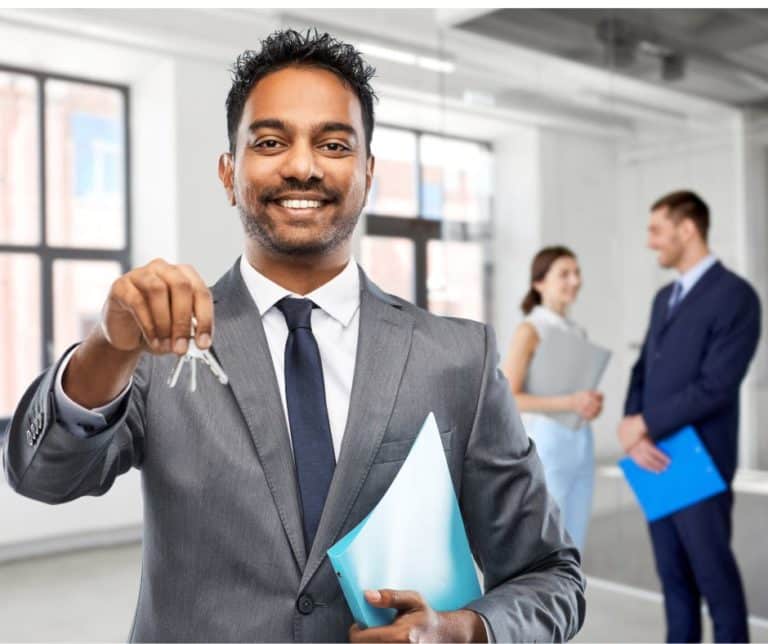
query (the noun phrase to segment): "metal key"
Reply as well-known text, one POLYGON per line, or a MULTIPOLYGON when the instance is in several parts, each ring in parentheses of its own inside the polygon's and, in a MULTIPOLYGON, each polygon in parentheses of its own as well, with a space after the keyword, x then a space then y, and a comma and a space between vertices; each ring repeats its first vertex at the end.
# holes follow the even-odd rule
POLYGON ((201 349, 195 344, 194 335, 196 323, 193 317, 191 335, 189 339, 187 352, 183 355, 179 357, 169 377, 168 382, 169 387, 175 387, 178 381, 185 364, 189 363, 190 367, 190 381, 189 390, 192 392, 196 391, 197 385, 197 365, 198 361, 204 362, 221 384, 228 385, 228 377, 218 362, 210 351, 201 349))

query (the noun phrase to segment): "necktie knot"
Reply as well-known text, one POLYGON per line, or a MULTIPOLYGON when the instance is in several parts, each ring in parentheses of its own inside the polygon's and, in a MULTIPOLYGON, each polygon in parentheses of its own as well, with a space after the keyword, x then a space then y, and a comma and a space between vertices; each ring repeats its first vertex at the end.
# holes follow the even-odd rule
POLYGON ((287 297, 277 302, 276 307, 281 311, 285 318, 289 331, 293 331, 298 328, 304 328, 311 329, 311 312, 315 305, 310 299, 304 298, 299 298, 287 297))

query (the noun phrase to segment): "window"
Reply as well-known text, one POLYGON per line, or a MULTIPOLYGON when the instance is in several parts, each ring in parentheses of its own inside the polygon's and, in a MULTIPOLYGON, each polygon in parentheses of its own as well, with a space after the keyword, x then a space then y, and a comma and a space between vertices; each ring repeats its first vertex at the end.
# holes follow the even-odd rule
POLYGON ((362 241, 361 263, 372 279, 385 290, 439 314, 485 320, 490 319, 490 269, 485 248, 490 232, 490 214, 492 155, 488 145, 478 142, 389 127, 376 127, 372 147, 376 160, 375 174, 366 209, 366 234, 362 241))
POLYGON ((103 301, 112 281, 129 269, 130 247, 130 222, 128 172, 128 89, 123 86, 0 66, 0 296, 5 312, 0 318, 0 428, 4 428, 27 385, 68 347, 89 332, 98 319, 103 301))

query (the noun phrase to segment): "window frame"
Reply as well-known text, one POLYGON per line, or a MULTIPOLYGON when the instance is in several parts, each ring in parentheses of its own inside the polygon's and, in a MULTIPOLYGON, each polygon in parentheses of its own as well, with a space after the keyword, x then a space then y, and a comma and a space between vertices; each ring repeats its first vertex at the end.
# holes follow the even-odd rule
MULTIPOLYGON (((427 247, 430 240, 468 242, 481 242, 487 244, 490 240, 493 227, 493 195, 489 195, 489 216, 486 222, 478 223, 464 221, 437 219, 424 216, 423 181, 423 170, 421 156, 421 137, 428 136, 466 142, 485 147, 493 157, 494 150, 491 143, 473 138, 443 133, 423 128, 412 128, 380 122, 377 127, 414 134, 417 196, 417 214, 413 216, 391 215, 382 212, 372 211, 365 213, 365 227, 364 236, 406 238, 412 241, 414 246, 414 304, 428 311, 428 291, 427 287, 428 267, 427 247)), ((493 268, 487 248, 484 253, 483 272, 484 313, 486 322, 490 320, 493 312, 492 293, 493 268)))
MULTIPOLYGON (((38 176, 38 224, 40 228, 38 244, 19 244, 0 242, 0 254, 23 254, 36 256, 40 262, 41 364, 41 371, 52 365, 57 356, 53 356, 54 325, 53 268, 55 260, 113 261, 119 263, 123 273, 130 270, 132 252, 131 165, 130 92, 129 86, 104 80, 45 71, 0 63, 0 72, 28 76, 35 80, 37 92, 38 176), (47 231, 47 220, 46 113, 45 84, 47 80, 62 81, 111 89, 120 92, 123 103, 123 118, 122 131, 124 147, 123 170, 124 244, 122 248, 114 249, 87 248, 74 246, 48 246, 47 231)), ((11 418, 0 416, 0 439, 11 418)))

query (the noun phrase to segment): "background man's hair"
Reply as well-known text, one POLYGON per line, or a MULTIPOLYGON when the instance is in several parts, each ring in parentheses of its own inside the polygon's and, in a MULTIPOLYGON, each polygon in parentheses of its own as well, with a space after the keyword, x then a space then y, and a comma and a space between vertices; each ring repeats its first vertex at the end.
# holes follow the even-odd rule
POLYGON ((695 193, 687 190, 680 190, 668 194, 660 198, 651 207, 651 211, 666 207, 668 208, 667 215, 674 221, 678 223, 684 219, 690 219, 696 227, 703 240, 707 241, 710 224, 710 217, 708 205, 695 193))
POLYGON ((246 50, 237 59, 232 68, 232 85, 226 100, 227 123, 230 152, 235 153, 237 132, 247 98, 254 86, 267 75, 289 66, 305 66, 325 69, 337 75, 359 97, 366 142, 366 151, 370 156, 370 147, 374 124, 374 102, 376 96, 369 82, 375 74, 375 69, 364 60, 361 55, 352 45, 339 41, 326 32, 321 34, 314 30, 309 30, 304 34, 292 29, 275 31, 262 41, 260 51, 246 50))

